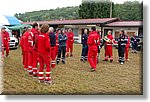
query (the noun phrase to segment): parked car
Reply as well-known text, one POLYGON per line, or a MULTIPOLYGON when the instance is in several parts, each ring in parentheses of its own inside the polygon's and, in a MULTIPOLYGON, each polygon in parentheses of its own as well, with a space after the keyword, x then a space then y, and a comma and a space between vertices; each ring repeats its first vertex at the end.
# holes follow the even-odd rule
POLYGON ((9 43, 9 47, 12 48, 18 48, 19 43, 17 39, 18 38, 16 38, 12 35, 11 30, 10 30, 5 26, 0 26, 0 31, 1 33, 1 28, 4 27, 6 28, 6 30, 9 34, 10 39, 9 43))

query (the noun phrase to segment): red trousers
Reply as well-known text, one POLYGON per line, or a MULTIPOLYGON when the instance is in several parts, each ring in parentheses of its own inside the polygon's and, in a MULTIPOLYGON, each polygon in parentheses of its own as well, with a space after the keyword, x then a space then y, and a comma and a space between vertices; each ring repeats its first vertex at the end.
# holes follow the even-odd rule
POLYGON ((28 67, 28 51, 23 51, 23 64, 25 69, 29 68, 28 67))
POLYGON ((32 51, 29 51, 28 54, 28 70, 29 74, 32 74, 33 72, 33 68, 32 70, 33 66, 32 68, 33 60, 33 55, 32 51))
POLYGON ((88 52, 88 61, 91 67, 95 69, 96 71, 97 58, 97 53, 99 52, 90 50, 88 52))
POLYGON ((38 78, 39 76, 39 80, 44 80, 44 78, 46 82, 47 81, 50 81, 51 80, 50 73, 51 73, 50 70, 51 72, 50 67, 50 59, 49 55, 45 54, 39 54, 39 61, 40 65, 39 72, 38 78), (46 65, 46 77, 45 79, 44 77, 44 65, 46 65))
POLYGON ((66 51, 68 55, 69 51, 71 55, 73 51, 73 43, 71 42, 67 42, 66 51))
POLYGON ((112 60, 113 60, 112 47, 112 45, 106 45, 105 52, 105 60, 108 60, 109 56, 111 61, 112 60))
POLYGON ((129 47, 126 47, 125 50, 125 59, 127 60, 128 59, 129 47))
POLYGON ((55 68, 55 64, 56 54, 56 47, 55 46, 50 48, 52 49, 50 50, 51 52, 50 53, 51 65, 52 68, 55 68))
POLYGON ((8 42, 4 42, 2 51, 2 55, 4 55, 4 47, 6 50, 6 55, 9 55, 9 43, 8 42))
POLYGON ((38 53, 34 50, 32 51, 33 59, 32 65, 33 71, 33 76, 36 76, 37 74, 37 69, 38 57, 38 53))

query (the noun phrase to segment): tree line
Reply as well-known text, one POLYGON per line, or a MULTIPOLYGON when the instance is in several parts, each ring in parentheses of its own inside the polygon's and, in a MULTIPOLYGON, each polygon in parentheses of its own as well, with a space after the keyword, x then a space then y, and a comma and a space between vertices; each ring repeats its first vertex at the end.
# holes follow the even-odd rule
POLYGON ((122 4, 115 4, 109 0, 105 0, 105 2, 100 2, 92 1, 92 0, 89 2, 83 2, 81 5, 73 7, 66 7, 53 9, 47 10, 43 10, 30 12, 22 13, 16 13, 15 16, 16 17, 21 20, 25 22, 34 21, 54 20, 59 20, 68 19, 66 20, 79 19, 96 18, 107 18, 111 17, 115 18, 119 18, 122 20, 143 20, 143 2, 135 1, 127 1, 122 4), (112 9, 112 13, 111 11, 112 9))

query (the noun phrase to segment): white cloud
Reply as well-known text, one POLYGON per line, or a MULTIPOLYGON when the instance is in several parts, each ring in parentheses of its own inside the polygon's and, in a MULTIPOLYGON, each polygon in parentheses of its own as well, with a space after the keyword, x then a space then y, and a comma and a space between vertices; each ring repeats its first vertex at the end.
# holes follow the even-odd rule
POLYGON ((14 15, 16 13, 23 13, 29 11, 45 10, 46 9, 54 9, 58 7, 62 8, 61 7, 73 6, 77 6, 81 4, 82 2, 82 0, 1 0, 0 3, 0 14, 3 15, 1 14, 8 15, 14 15))

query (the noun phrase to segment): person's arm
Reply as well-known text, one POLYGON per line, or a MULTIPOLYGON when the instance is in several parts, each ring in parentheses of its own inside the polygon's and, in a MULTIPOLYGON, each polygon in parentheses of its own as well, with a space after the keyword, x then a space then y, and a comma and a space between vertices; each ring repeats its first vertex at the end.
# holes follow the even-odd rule
POLYGON ((20 45, 23 49, 23 35, 20 40, 20 45))
POLYGON ((81 42, 84 46, 84 40, 86 40, 84 34, 82 36, 81 42))
POLYGON ((87 44, 90 45, 93 43, 92 38, 90 35, 88 38, 87 44))
POLYGON ((64 34, 65 37, 59 40, 63 41, 61 42, 66 42, 68 37, 65 35, 64 34))
POLYGON ((58 35, 58 42, 61 43, 62 42, 61 35, 58 35))
POLYGON ((6 31, 7 35, 7 40, 10 41, 9 33, 7 32, 6 31))
POLYGON ((50 52, 50 38, 47 36, 45 40, 45 45, 48 52, 50 52))

